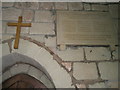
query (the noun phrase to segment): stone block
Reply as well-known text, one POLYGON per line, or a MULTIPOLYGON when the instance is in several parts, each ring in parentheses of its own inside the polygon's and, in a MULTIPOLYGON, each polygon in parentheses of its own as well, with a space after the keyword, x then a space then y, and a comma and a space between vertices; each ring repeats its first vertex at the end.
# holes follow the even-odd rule
POLYGON ((85 84, 76 84, 76 87, 79 88, 87 88, 85 84))
POLYGON ((95 63, 74 63, 73 66, 73 76, 78 80, 91 79, 97 79, 98 77, 97 68, 95 63))
POLYGON ((92 85, 89 85, 89 88, 92 88, 89 90, 92 90, 94 88, 106 88, 105 83, 96 83, 92 85))
POLYGON ((30 35, 27 37, 29 37, 40 42, 45 43, 45 35, 30 35))
POLYGON ((55 2, 55 9, 60 10, 67 10, 68 9, 67 4, 67 2, 55 2))
POLYGON ((34 12, 31 10, 23 10, 22 17, 23 15, 23 21, 27 22, 31 22, 32 21, 34 16, 34 12))
POLYGON ((100 60, 110 60, 111 58, 111 54, 109 49, 104 47, 86 47, 85 50, 85 52, 87 60, 99 61, 100 60))
POLYGON ((56 48, 56 37, 47 37, 49 38, 45 38, 45 44, 46 46, 56 48))
POLYGON ((12 75, 13 76, 17 74, 24 73, 26 74, 27 73, 29 69, 29 65, 25 64, 17 64, 13 66, 10 68, 10 71, 12 75))
POLYGON ((79 2, 69 2, 68 4, 69 10, 83 10, 83 3, 79 2))
POLYGON ((109 7, 109 11, 113 19, 114 18, 118 18, 118 4, 110 4, 109 7))
POLYGON ((106 84, 107 88, 118 88, 120 81, 119 83, 116 79, 116 81, 108 81, 106 84))
POLYGON ((2 76, 2 81, 4 81, 11 77, 11 74, 9 70, 5 72, 4 72, 2 76))
POLYGON ((43 72, 34 67, 31 66, 29 69, 28 74, 34 77, 39 80, 40 80, 41 76, 42 76, 43 72))
POLYGON ((99 11, 108 11, 108 5, 96 4, 92 4, 92 10, 99 11))
POLYGON ((62 60, 67 61, 83 61, 84 59, 83 48, 80 48, 76 50, 70 49, 69 49, 62 51, 57 51, 57 55, 58 54, 61 59, 62 57, 62 60))
POLYGON ((51 11, 35 11, 35 22, 53 22, 55 20, 55 16, 53 15, 51 11))
POLYGON ((2 18, 3 20, 7 20, 18 21, 18 17, 21 16, 22 10, 21 9, 11 8, 3 8, 2 11, 2 18))
POLYGON ((4 56, 10 54, 10 50, 8 44, 9 43, 5 43, 5 44, 0 44, 1 45, 2 45, 2 56, 4 56))
POLYGON ((50 10, 54 9, 54 5, 53 2, 41 2, 40 5, 40 9, 45 10, 50 10))
POLYGON ((55 35, 54 28, 54 24, 52 23, 32 23, 32 27, 30 29, 30 34, 42 34, 51 35, 55 35))
POLYGON ((12 7, 14 4, 14 2, 2 2, 2 7, 12 7))
MULTIPOLYGON (((17 27, 15 26, 16 27, 7 26, 7 32, 5 33, 12 34, 16 34, 16 31, 17 27)), ((29 27, 21 27, 21 33, 28 34, 28 33, 30 29, 29 27)))
POLYGON ((118 49, 117 47, 115 51, 113 51, 112 55, 113 53, 113 59, 118 59, 119 54, 118 53, 118 49))
POLYGON ((6 34, 2 35, 2 41, 9 39, 13 37, 14 37, 14 36, 6 34))
POLYGON ((84 3, 84 10, 91 10, 91 5, 88 3, 84 3))
POLYGON ((102 62, 101 64, 100 62, 98 66, 100 71, 101 77, 102 79, 109 80, 118 80, 118 62, 102 62))
POLYGON ((15 2, 15 3, 14 7, 22 9, 33 9, 34 10, 39 9, 39 2, 15 2))

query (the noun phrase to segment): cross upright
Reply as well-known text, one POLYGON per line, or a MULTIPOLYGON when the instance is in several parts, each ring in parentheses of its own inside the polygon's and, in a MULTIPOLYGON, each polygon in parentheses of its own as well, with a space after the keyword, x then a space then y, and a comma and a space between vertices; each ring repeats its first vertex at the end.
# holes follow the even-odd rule
POLYGON ((14 45, 14 49, 18 49, 19 41, 21 29, 21 27, 31 27, 31 23, 22 23, 22 16, 19 16, 18 21, 18 23, 7 23, 8 26, 17 26, 16 32, 16 36, 14 45))

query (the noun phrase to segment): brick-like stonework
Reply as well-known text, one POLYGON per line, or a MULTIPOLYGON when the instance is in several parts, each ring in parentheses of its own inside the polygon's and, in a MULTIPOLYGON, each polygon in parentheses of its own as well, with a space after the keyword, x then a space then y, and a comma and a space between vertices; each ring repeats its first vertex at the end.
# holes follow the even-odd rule
POLYGON ((91 5, 89 3, 85 3, 84 6, 84 10, 91 10, 91 5))
MULTIPOLYGON (((0 32, 2 37, 3 44, 0 44, 0 47, 2 47, 2 56, 9 55, 7 54, 14 53, 19 53, 16 58, 16 61, 25 61, 23 57, 21 57, 21 60, 18 59, 20 53, 21 54, 27 56, 35 60, 44 67, 51 77, 56 88, 75 88, 73 87, 82 88, 114 88, 118 87, 118 54, 118 50, 113 51, 108 47, 94 47, 88 46, 90 47, 83 46, 63 45, 65 44, 60 45, 60 46, 56 44, 57 38, 56 32, 57 30, 57 21, 56 16, 57 16, 56 12, 59 11, 72 11, 77 12, 75 11, 81 12, 85 11, 86 12, 93 12, 108 13, 112 16, 115 29, 117 30, 118 28, 117 17, 118 19, 117 12, 118 4, 107 3, 103 3, 73 2, 23 2, 25 3, 19 2, 7 2, 3 4, 2 13, 3 17, 2 18, 2 28, 0 32), (16 27, 8 27, 7 24, 9 22, 16 22, 18 21, 18 17, 22 15, 23 17, 23 22, 28 22, 32 23, 32 27, 22 27, 21 30, 21 36, 18 49, 14 49, 14 39, 11 39, 16 32, 16 27)), ((21 72, 23 73, 27 73, 31 75, 41 81, 43 81, 43 84, 47 85, 47 87, 52 87, 50 81, 45 78, 47 78, 41 71, 36 68, 29 65, 22 65, 18 64, 14 66, 9 70, 9 71, 3 74, 4 75, 3 80, 7 79, 8 78, 12 75, 14 75, 21 72)), ((12 64, 12 62, 6 62, 5 67, 8 63, 12 64)), ((14 62, 16 62, 14 60, 10 60, 14 62)), ((28 59, 27 64, 29 61, 28 59)), ((71 29, 70 27, 69 30, 71 29)))
POLYGON ((68 6, 67 2, 55 2, 55 9, 60 10, 67 10, 68 8, 67 4, 68 6))
POLYGON ((45 38, 45 44, 46 46, 56 48, 56 37, 47 37, 49 38, 45 38))
POLYGON ((108 11, 108 5, 101 5, 103 4, 99 5, 101 4, 96 5, 98 4, 93 4, 92 6, 92 10, 101 11, 108 11))
POLYGON ((89 48, 85 48, 86 59, 89 60, 97 61, 102 60, 110 60, 111 58, 111 54, 109 48, 101 47, 87 47, 89 48))
POLYGON ((54 9, 54 4, 51 2, 41 2, 40 5, 40 9, 45 10, 50 10, 54 9))
MULTIPOLYGON (((7 26, 7 30, 6 33, 11 34, 16 34, 16 29, 18 28, 16 26, 12 27, 11 26, 7 26)), ((28 33, 30 29, 29 27, 21 27, 21 33, 28 34, 28 33)))
POLYGON ((68 3, 69 9, 70 10, 83 10, 83 3, 74 2, 70 2, 68 3))
POLYGON ((30 29, 30 34, 40 34, 53 35, 55 34, 54 29, 54 24, 52 23, 32 23, 32 27, 30 29))
POLYGON ((101 76, 102 79, 109 80, 118 80, 118 62, 106 62, 102 63, 99 63, 99 66, 98 64, 101 76))
POLYGON ((53 22, 55 18, 55 17, 52 13, 51 11, 36 11, 35 14, 35 22, 53 22))
POLYGON ((32 9, 34 10, 39 9, 39 3, 37 2, 15 2, 15 3, 14 7, 22 9, 29 9, 27 8, 32 9))
POLYGON ((22 10, 21 9, 9 8, 3 8, 2 13, 2 17, 3 15, 2 20, 8 20, 17 21, 19 16, 21 16, 22 12, 22 10))
POLYGON ((33 20, 34 16, 34 11, 32 10, 23 10, 23 14, 22 12, 23 17, 23 21, 27 22, 31 22, 33 20))
POLYGON ((15 4, 12 2, 3 2, 2 5, 2 7, 11 7, 15 4))
POLYGON ((57 53, 63 60, 68 61, 83 61, 84 59, 83 48, 80 48, 76 50, 69 49, 62 51, 57 51, 57 53))
POLYGON ((73 74, 75 78, 79 80, 90 79, 97 79, 98 77, 98 75, 96 65, 95 63, 74 63, 73 66, 73 74))

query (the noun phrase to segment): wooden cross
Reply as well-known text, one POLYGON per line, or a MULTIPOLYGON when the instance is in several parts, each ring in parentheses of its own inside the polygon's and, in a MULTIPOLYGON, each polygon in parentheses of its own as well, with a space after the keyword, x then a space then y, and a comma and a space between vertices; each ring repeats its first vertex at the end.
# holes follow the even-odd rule
POLYGON ((14 49, 18 49, 19 41, 21 29, 21 27, 31 27, 31 23, 22 23, 22 16, 19 16, 18 21, 18 23, 7 23, 8 26, 17 26, 16 32, 16 36, 14 45, 14 49))

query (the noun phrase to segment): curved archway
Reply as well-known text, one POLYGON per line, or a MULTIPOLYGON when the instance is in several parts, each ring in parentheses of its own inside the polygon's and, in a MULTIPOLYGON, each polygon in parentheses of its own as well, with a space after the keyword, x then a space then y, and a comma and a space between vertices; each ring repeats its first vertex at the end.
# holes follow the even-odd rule
MULTIPOLYGON (((12 51, 11 54, 4 57, 6 60, 6 62, 9 62, 9 64, 5 63, 3 67, 3 70, 6 66, 10 67, 8 66, 14 63, 11 62, 21 62, 21 61, 29 63, 29 59, 28 61, 26 57, 18 58, 22 56, 21 55, 30 57, 30 58, 34 59, 33 62, 34 64, 34 61, 38 62, 38 64, 41 64, 49 74, 48 76, 50 75, 53 81, 56 88, 74 88, 74 86, 73 86, 71 78, 72 78, 70 74, 66 68, 62 65, 62 59, 56 54, 52 51, 51 52, 50 48, 41 43, 37 41, 27 37, 23 37, 23 39, 21 36, 21 43, 19 45, 19 49, 13 49, 11 46, 12 51), (9 59, 9 56, 12 55, 11 58, 13 59, 9 59), (18 61, 15 61, 16 60, 18 61)), ((4 64, 5 61, 2 58, 4 64)), ((6 41, 3 42, 6 43, 6 41)))
POLYGON ((4 82, 8 80, 8 79, 13 77, 19 74, 25 74, 29 76, 31 76, 27 78, 33 77, 43 83, 42 87, 43 86, 46 86, 48 88, 55 88, 55 87, 52 80, 50 76, 44 68, 44 67, 39 64, 39 63, 32 59, 24 55, 22 55, 17 53, 13 53, 8 55, 3 57, 2 59, 3 63, 2 61, 3 64, 2 69, 3 76, 2 74, 3 79, 2 77, 3 80, 2 81, 4 82))

